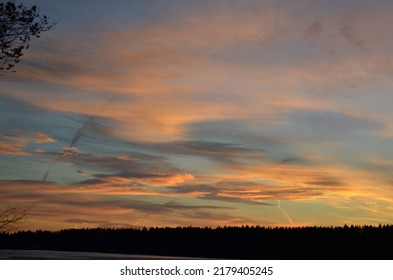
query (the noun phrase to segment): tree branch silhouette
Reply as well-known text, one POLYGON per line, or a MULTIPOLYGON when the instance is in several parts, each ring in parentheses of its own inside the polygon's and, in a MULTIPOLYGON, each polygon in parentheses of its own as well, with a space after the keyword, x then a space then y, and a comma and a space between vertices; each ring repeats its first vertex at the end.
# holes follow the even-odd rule
POLYGON ((25 208, 21 208, 15 207, 11 205, 8 205, 3 212, 0 212, 0 233, 3 232, 8 232, 17 230, 17 224, 27 217, 30 207, 25 208))
POLYGON ((19 62, 24 50, 29 48, 29 45, 32 37, 39 38, 41 32, 47 31, 55 26, 56 22, 51 21, 46 15, 40 16, 38 6, 33 6, 29 9, 22 4, 16 4, 10 1, 0 2, 0 71, 10 70, 19 62))

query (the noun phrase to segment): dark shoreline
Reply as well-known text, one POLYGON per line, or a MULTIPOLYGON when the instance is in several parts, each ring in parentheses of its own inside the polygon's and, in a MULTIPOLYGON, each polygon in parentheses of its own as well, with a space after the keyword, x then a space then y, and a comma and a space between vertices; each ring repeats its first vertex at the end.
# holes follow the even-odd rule
POLYGON ((246 226, 240 227, 199 228, 194 227, 125 229, 105 229, 101 228, 89 229, 70 229, 53 232, 47 231, 23 231, 15 233, 0 233, 0 249, 19 250, 43 250, 77 252, 90 252, 120 254, 129 254, 142 256, 177 256, 181 258, 254 259, 264 259, 289 260, 293 259, 304 260, 314 259, 327 260, 343 260, 347 259, 366 260, 393 259, 393 225, 385 225, 381 226, 306 227, 294 228, 271 228, 246 226))
POLYGON ((108 253, 86 252, 59 251, 47 250, 18 250, 0 249, 0 261, 3 260, 180 260, 195 259, 193 258, 175 257, 167 256, 145 255, 119 254, 108 253))

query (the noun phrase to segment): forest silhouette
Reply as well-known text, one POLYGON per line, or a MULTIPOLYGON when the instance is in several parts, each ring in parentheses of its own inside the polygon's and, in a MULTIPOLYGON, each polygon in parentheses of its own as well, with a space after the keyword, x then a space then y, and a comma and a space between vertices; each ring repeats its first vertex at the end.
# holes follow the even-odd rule
POLYGON ((13 233, 0 233, 0 249, 14 249, 76 251, 170 256, 198 258, 251 259, 341 259, 392 259, 393 241, 393 225, 381 225, 377 226, 307 227, 286 227, 276 228, 253 226, 206 228, 191 227, 163 228, 117 229, 96 228, 92 229, 69 229, 57 231, 21 231, 13 233))

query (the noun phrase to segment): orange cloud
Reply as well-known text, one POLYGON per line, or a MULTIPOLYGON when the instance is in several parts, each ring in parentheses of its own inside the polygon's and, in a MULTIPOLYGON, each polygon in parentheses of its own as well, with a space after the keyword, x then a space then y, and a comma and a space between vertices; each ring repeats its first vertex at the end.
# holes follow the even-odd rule
POLYGON ((29 141, 29 139, 25 137, 21 136, 12 135, 1 132, 0 133, 0 137, 7 141, 0 141, 0 154, 9 154, 20 155, 24 155, 29 154, 22 150, 26 147, 26 146, 29 141))
POLYGON ((23 155, 29 155, 29 153, 25 151, 25 149, 29 143, 49 143, 57 141, 49 136, 39 132, 35 132, 33 137, 23 135, 27 133, 23 133, 22 135, 13 135, 2 132, 0 132, 0 136, 4 141, 0 141, 0 154, 23 155))
MULTIPOLYGON (((156 198, 147 200, 143 197, 148 193, 141 191, 142 187, 135 186, 123 187, 123 192, 115 186, 100 186, 102 191, 107 187, 104 193, 100 191, 99 186, 58 186, 53 184, 28 181, 2 181, 0 192, 3 201, 7 201, 18 207, 32 206, 29 216, 28 228, 52 229, 67 228, 76 225, 68 221, 80 220, 111 221, 117 224, 139 226, 167 226, 190 225, 190 217, 194 216, 194 225, 202 225, 206 217, 210 217, 212 226, 228 220, 246 221, 251 219, 234 216, 230 213, 223 214, 233 208, 202 204, 186 205, 179 203, 162 201, 165 197, 156 192, 156 198), (133 194, 132 198, 125 199, 124 194, 133 194), (148 214, 149 219, 145 220, 148 214)), ((98 223, 92 223, 92 227, 98 223)))
POLYGON ((33 142, 38 143, 52 143, 57 141, 57 140, 45 134, 40 132, 37 132, 34 134, 34 138, 33 142))
POLYGON ((22 155, 26 155, 29 153, 24 152, 23 149, 26 145, 26 143, 16 142, 10 143, 12 142, 0 142, 0 154, 22 155))

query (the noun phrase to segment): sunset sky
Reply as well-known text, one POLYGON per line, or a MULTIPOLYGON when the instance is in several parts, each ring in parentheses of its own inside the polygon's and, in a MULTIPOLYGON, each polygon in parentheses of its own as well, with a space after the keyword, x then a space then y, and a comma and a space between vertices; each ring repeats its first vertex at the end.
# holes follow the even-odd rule
POLYGON ((171 0, 95 1, 25 0, 26 6, 39 5, 40 11, 58 22, 54 28, 33 41, 13 73, 0 73, 0 205, 31 206, 30 214, 22 229, 51 229, 93 227, 208 226, 241 225, 283 226, 366 224, 393 223, 393 1, 383 0, 253 0, 171 0))

